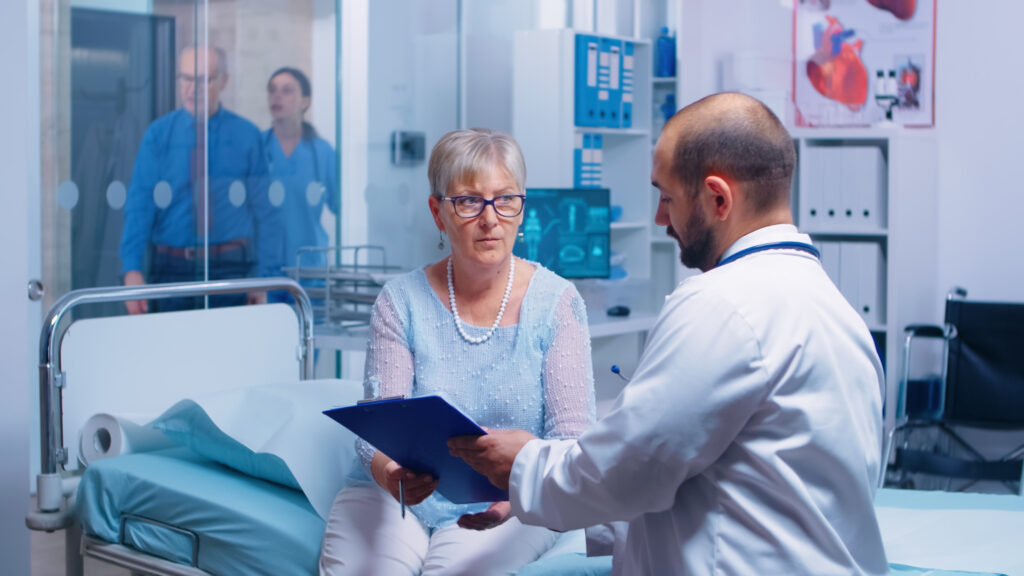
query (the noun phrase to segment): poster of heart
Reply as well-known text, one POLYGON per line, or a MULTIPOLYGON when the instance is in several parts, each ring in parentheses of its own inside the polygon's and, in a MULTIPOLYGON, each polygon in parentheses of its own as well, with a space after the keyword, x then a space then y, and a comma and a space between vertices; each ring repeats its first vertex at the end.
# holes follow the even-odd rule
POLYGON ((888 122, 905 126, 934 126, 934 61, 936 0, 797 0, 794 4, 794 81, 793 94, 796 125, 801 126, 868 126, 888 122))

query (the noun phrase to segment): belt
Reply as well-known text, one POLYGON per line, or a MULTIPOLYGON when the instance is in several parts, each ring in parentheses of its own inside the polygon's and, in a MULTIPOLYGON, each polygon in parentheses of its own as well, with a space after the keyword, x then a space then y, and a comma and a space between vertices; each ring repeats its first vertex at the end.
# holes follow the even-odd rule
POLYGON ((193 260, 199 258, 204 258, 207 254, 215 256, 230 252, 247 249, 248 242, 245 238, 216 244, 211 244, 207 247, 201 246, 177 247, 165 245, 155 245, 155 251, 158 253, 168 255, 172 257, 193 260))

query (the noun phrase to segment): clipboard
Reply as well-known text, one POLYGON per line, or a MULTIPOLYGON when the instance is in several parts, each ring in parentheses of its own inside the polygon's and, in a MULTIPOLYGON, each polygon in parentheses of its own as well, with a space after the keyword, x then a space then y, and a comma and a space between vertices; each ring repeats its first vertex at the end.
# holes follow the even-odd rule
POLYGON ((508 492, 495 487, 486 477, 472 469, 465 461, 450 455, 447 445, 449 437, 464 435, 482 435, 487 433, 471 419, 438 395, 410 398, 399 398, 357 403, 357 405, 327 409, 323 413, 347 428, 401 465, 412 470, 431 474, 438 479, 437 491, 452 502, 460 504, 508 500, 508 492))

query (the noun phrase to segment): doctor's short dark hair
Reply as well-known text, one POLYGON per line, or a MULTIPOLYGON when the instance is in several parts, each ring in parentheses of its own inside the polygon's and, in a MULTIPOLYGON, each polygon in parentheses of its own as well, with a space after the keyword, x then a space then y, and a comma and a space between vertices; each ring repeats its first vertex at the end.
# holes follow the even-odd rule
POLYGON ((755 210, 761 211, 788 204, 796 157, 793 139, 774 113, 758 100, 738 93, 723 93, 706 97, 686 107, 677 114, 677 119, 683 122, 673 155, 673 170, 681 182, 695 195, 705 177, 715 174, 747 185, 750 200, 755 210))

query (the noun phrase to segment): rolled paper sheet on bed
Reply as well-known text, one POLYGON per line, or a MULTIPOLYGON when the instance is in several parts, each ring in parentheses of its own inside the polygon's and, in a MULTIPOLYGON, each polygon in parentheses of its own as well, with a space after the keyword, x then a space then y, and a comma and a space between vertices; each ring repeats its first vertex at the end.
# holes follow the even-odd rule
POLYGON ((96 461, 124 454, 157 450, 176 446, 175 442, 160 431, 142 424, 148 419, 143 418, 113 415, 104 413, 99 413, 90 417, 82 427, 79 439, 79 460, 85 466, 96 461))

